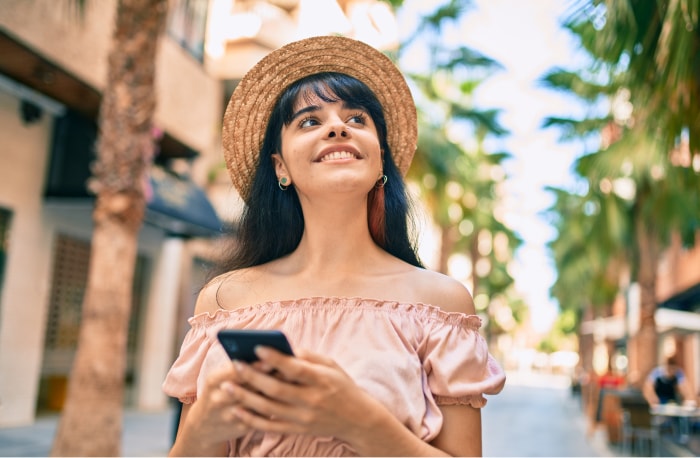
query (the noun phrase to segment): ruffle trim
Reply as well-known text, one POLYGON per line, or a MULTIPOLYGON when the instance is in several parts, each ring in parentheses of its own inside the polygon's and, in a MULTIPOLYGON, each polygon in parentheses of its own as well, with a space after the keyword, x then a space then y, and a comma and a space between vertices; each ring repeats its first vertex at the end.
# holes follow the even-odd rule
POLYGON ((217 310, 212 314, 205 312, 189 318, 189 324, 193 327, 206 327, 214 325, 218 322, 230 320, 232 315, 237 315, 243 318, 252 314, 267 313, 288 313, 295 310, 302 310, 308 308, 318 309, 323 308, 356 310, 361 309, 392 314, 401 312, 403 318, 413 313, 420 319, 433 320, 444 324, 461 327, 476 331, 480 329, 483 320, 477 315, 469 315, 457 312, 447 312, 434 305, 422 303, 406 303, 402 302, 356 297, 315 297, 271 301, 240 307, 232 310, 224 309, 217 310))
POLYGON ((180 397, 178 397, 179 401, 183 404, 193 404, 197 399, 197 395, 195 394, 190 394, 180 397))
POLYGON ((487 403, 487 399, 483 396, 478 394, 476 395, 468 395, 464 396, 456 397, 433 395, 437 405, 468 405, 474 408, 483 408, 487 403))

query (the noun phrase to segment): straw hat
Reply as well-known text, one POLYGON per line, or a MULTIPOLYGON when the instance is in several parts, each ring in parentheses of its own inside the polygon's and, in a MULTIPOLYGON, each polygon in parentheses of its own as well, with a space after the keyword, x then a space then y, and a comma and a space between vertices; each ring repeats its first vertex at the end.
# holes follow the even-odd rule
POLYGON ((269 118, 280 94, 292 83, 304 77, 321 72, 335 72, 347 74, 363 82, 375 93, 383 108, 387 126, 387 138, 395 163, 404 176, 407 172, 416 148, 417 140, 417 126, 415 105, 409 89, 401 72, 387 56, 363 42, 341 36, 318 36, 290 43, 268 54, 245 75, 234 91, 224 114, 222 138, 226 164, 233 183, 243 199, 247 201, 269 118))

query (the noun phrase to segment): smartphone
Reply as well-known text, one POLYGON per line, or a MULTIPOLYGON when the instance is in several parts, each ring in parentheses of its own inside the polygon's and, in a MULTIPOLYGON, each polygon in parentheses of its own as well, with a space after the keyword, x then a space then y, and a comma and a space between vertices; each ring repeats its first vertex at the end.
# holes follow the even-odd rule
POLYGON ((250 363, 257 361, 258 359, 254 351, 256 346, 267 346, 289 355, 294 355, 291 347, 285 335, 280 330, 255 330, 225 329, 218 332, 217 337, 230 358, 250 363))

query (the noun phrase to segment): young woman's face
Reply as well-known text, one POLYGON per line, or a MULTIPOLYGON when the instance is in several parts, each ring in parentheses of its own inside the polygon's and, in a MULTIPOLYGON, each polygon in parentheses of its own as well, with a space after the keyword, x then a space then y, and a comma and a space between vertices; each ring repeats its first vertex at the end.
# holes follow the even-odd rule
POLYGON ((287 178, 287 184, 293 184, 301 200, 315 195, 326 195, 333 192, 359 192, 365 194, 369 192, 383 173, 382 169, 381 150, 376 127, 370 115, 363 109, 343 101, 327 102, 312 93, 307 93, 295 102, 292 120, 288 125, 283 126, 281 136, 281 154, 273 154, 278 179, 283 177, 287 178))

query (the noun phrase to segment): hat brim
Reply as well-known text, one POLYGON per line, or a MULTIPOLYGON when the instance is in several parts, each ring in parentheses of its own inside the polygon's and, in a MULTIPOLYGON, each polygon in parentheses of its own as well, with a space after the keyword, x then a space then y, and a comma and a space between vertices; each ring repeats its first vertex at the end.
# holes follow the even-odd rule
POLYGON ((339 36, 319 36, 293 42, 278 49, 265 56, 246 74, 233 92, 224 115, 222 141, 226 165, 233 183, 242 198, 247 202, 269 119, 280 94, 291 84, 304 77, 323 72, 337 72, 351 76, 365 83, 374 93, 382 105, 387 126, 387 142, 391 150, 394 161, 403 175, 407 172, 416 149, 417 141, 417 123, 415 103, 404 77, 388 56, 361 41, 339 36))

